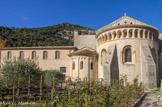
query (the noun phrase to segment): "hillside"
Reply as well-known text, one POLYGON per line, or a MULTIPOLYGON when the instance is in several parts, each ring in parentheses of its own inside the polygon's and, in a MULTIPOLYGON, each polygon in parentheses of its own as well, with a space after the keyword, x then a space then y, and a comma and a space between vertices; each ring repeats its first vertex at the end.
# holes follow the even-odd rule
POLYGON ((80 31, 84 34, 93 33, 95 30, 84 27, 83 26, 75 25, 68 23, 62 23, 64 24, 60 24, 46 27, 34 28, 15 28, 13 27, 11 28, 0 26, 0 34, 2 37, 2 38, 7 40, 6 47, 21 47, 38 46, 68 46, 73 45, 73 34, 74 30, 76 30, 80 31))

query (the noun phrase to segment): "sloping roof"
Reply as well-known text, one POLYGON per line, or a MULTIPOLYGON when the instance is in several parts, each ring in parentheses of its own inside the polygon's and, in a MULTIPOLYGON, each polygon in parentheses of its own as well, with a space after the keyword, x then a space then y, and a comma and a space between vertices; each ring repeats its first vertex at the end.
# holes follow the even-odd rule
POLYGON ((126 16, 124 16, 109 24, 105 26, 98 30, 97 29, 97 34, 98 34, 108 29, 114 28, 117 27, 132 26, 143 26, 152 28, 158 30, 158 29, 152 26, 147 24, 135 19, 125 15, 126 16))
POLYGON ((74 52, 69 54, 69 56, 81 56, 79 55, 84 56, 96 56, 97 55, 96 50, 93 49, 88 47, 84 47, 80 49, 75 51, 74 52))

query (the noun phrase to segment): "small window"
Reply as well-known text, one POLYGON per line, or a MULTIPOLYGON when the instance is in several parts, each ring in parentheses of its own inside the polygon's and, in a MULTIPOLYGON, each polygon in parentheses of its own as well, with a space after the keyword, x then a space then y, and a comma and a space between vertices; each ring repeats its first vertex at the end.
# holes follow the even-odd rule
POLYGON ((80 69, 83 69, 83 61, 81 61, 80 64, 80 69))
POLYGON ((60 53, 61 52, 57 51, 55 53, 55 59, 60 59, 60 53))
POLYGON ((20 59, 23 59, 24 57, 24 51, 20 51, 20 59))
POLYGON ((12 58, 12 54, 11 51, 8 51, 7 54, 7 58, 8 60, 12 58))
POLYGON ((32 59, 36 59, 36 51, 32 51, 32 59))
POLYGON ((132 62, 132 58, 131 49, 129 48, 128 47, 125 51, 125 62, 132 62))
POLYGON ((93 70, 93 62, 91 62, 91 70, 93 70))
POLYGON ((48 52, 47 51, 43 51, 43 59, 48 59, 48 52))
POLYGON ((128 62, 132 62, 132 51, 130 46, 126 46, 123 51, 123 61, 124 63, 128 62))
POLYGON ((75 68, 75 62, 73 60, 72 67, 73 71, 75 68))
POLYGON ((106 50, 104 48, 101 52, 101 65, 105 64, 104 63, 106 54, 106 50))
POLYGON ((63 73, 66 73, 66 67, 60 67, 60 71, 63 73))

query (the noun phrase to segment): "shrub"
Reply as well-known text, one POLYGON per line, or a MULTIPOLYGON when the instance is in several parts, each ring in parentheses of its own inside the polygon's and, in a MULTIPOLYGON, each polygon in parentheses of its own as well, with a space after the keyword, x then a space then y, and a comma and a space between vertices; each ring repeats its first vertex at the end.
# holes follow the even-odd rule
POLYGON ((28 84, 29 76, 31 81, 31 86, 35 86, 35 85, 39 84, 40 74, 40 70, 38 66, 33 60, 27 59, 13 59, 13 61, 6 61, 2 68, 2 77, 1 82, 2 80, 5 85, 5 87, 9 88, 13 86, 14 85, 18 85, 19 83, 19 86, 23 86, 28 84))

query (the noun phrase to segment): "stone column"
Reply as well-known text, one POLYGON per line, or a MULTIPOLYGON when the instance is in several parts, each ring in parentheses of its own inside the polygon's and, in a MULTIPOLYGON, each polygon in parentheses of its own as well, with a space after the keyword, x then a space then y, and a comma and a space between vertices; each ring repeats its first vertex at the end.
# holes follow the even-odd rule
POLYGON ((141 38, 145 38, 145 34, 146 30, 143 30, 143 37, 141 38))
POLYGON ((137 30, 137 38, 140 38, 140 31, 142 30, 138 29, 137 30))

